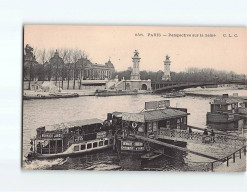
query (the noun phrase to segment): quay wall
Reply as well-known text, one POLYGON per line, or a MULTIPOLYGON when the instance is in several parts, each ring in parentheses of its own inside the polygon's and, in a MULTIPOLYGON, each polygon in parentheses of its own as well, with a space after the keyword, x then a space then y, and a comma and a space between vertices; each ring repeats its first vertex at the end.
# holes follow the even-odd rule
MULTIPOLYGON (((208 98, 215 97, 221 97, 223 96, 221 95, 225 93, 224 91, 221 92, 223 93, 219 95, 220 94, 207 94, 195 92, 185 92, 186 95, 189 96, 204 97, 210 97, 208 98)), ((238 97, 247 98, 247 96, 241 96, 243 95, 240 96, 238 97)), ((234 97, 230 95, 229 97, 234 97)))
MULTIPOLYGON (((79 85, 80 87, 80 81, 76 80, 75 83, 75 88, 73 89, 74 83, 73 79, 72 81, 71 79, 68 84, 68 81, 63 81, 63 90, 90 90, 92 89, 96 90, 97 89, 105 89, 105 85, 99 86, 84 86, 82 85, 80 89, 79 85)), ((28 90, 29 82, 30 81, 24 81, 23 84, 23 90, 28 90)), ((43 85, 41 84, 45 81, 31 81, 31 86, 32 84, 36 84, 43 85)), ((62 87, 62 81, 57 81, 57 82, 56 86, 60 86, 61 89, 62 87)), ((50 81, 53 82, 55 85, 55 81, 50 81)))

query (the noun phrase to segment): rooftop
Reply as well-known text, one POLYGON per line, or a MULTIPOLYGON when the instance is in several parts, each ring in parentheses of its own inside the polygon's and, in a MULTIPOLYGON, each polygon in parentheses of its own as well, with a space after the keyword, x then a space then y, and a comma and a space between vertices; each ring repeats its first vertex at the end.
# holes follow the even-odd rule
POLYGON ((211 104, 232 104, 240 102, 244 102, 245 100, 243 98, 237 97, 239 98, 217 98, 212 101, 211 104))
POLYGON ((99 119, 95 118, 92 119, 76 120, 77 121, 66 122, 58 124, 50 125, 45 126, 46 131, 65 130, 63 129, 65 129, 73 127, 79 127, 87 125, 90 125, 94 124, 103 123, 103 121, 99 119))
POLYGON ((176 109, 167 108, 169 109, 167 109, 149 110, 141 112, 140 114, 143 114, 145 119, 145 121, 152 121, 166 119, 175 118, 183 116, 186 116, 190 114, 176 109))

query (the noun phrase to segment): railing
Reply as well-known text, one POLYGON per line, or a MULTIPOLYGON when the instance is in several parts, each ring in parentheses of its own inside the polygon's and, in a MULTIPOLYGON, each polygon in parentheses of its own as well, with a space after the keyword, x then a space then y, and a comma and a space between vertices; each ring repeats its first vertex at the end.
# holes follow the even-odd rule
POLYGON ((222 163, 227 162, 227 167, 229 166, 229 162, 231 161, 228 161, 232 158, 233 159, 233 163, 235 163, 236 159, 236 155, 239 154, 239 158, 241 159, 242 158, 241 153, 242 155, 242 149, 244 154, 246 157, 246 145, 241 148, 232 153, 233 154, 227 155, 227 156, 220 159, 212 162, 210 164, 209 162, 210 168, 211 169, 209 170, 214 171, 214 166, 215 164, 220 162, 222 163))
POLYGON ((164 129, 166 130, 160 129, 158 132, 157 138, 170 138, 174 139, 178 138, 179 139, 183 139, 187 141, 196 141, 202 143, 208 144, 212 143, 225 144, 235 146, 241 146, 245 145, 246 142, 244 138, 238 138, 230 136, 219 134, 215 134, 214 136, 208 135, 203 135, 202 133, 196 132, 189 133, 188 130, 170 129, 164 129))

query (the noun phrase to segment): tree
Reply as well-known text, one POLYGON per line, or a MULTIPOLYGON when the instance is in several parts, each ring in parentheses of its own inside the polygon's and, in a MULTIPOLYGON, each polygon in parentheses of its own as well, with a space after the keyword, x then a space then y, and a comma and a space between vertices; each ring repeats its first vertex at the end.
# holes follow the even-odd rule
POLYGON ((46 49, 42 49, 44 50, 38 50, 37 53, 39 58, 37 60, 41 61, 40 62, 40 64, 38 64, 37 71, 38 80, 40 80, 44 81, 46 77, 45 64, 47 61, 47 54, 46 49))
POLYGON ((72 63, 74 67, 73 68, 73 89, 75 89, 75 81, 78 76, 77 62, 81 55, 81 51, 77 49, 75 50, 73 50, 72 53, 72 63))
POLYGON ((29 91, 31 87, 31 81, 32 81, 34 77, 34 73, 33 68, 34 64, 37 64, 37 62, 35 58, 35 56, 33 52, 33 48, 29 45, 27 44, 24 50, 24 68, 25 66, 24 71, 25 71, 24 74, 25 75, 24 78, 28 78, 29 82, 28 87, 29 91), (28 71, 29 73, 29 79, 28 76, 28 71), (29 72, 28 70, 29 68, 29 72))

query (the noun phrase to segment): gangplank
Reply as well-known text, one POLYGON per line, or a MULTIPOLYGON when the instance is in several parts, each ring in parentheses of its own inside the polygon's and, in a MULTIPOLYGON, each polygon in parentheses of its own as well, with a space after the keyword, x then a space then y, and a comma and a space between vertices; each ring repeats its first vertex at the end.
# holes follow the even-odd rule
POLYGON ((142 139, 140 140, 146 141, 157 144, 161 146, 163 146, 177 149, 181 151, 187 152, 200 156, 214 160, 220 160, 220 159, 206 154, 195 151, 190 150, 186 148, 181 147, 166 143, 163 142, 158 140, 142 136, 138 135, 132 135, 138 139, 142 139))

